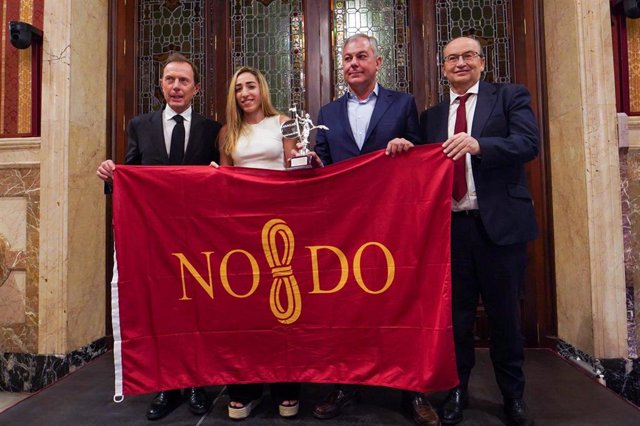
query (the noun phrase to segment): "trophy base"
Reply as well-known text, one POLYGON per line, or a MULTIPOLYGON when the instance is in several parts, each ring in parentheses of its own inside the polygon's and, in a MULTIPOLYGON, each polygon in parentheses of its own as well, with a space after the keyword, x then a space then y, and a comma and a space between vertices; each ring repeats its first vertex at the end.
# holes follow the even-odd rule
POLYGON ((289 169, 300 169, 311 168, 312 166, 312 158, 308 156, 304 156, 292 157, 290 160, 290 165, 289 169))

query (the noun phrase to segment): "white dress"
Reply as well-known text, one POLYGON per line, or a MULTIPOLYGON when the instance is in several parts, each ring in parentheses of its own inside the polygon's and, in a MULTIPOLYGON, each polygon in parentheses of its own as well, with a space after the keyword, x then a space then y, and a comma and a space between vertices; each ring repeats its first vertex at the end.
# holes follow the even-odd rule
POLYGON ((280 118, 277 116, 267 117, 257 124, 248 124, 246 130, 239 138, 232 156, 234 166, 257 168, 276 170, 284 170, 284 156, 283 137, 280 125, 280 118))

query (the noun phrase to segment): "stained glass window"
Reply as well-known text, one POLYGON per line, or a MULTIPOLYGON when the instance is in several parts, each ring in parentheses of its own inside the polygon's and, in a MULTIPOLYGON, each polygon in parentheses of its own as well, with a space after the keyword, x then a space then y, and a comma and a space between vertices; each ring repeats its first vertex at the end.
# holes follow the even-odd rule
POLYGON ((231 0, 231 58, 233 71, 241 66, 248 66, 259 69, 266 77, 274 106, 284 113, 294 104, 304 109, 304 56, 305 52, 304 43, 302 0, 231 0))
MULTIPOLYGON (((485 66, 484 79, 491 82, 511 83, 512 77, 512 67, 509 33, 511 33, 511 0, 436 0, 436 28, 438 63, 442 64, 442 50, 448 41, 459 36, 471 36, 479 40, 483 48, 486 61, 485 66)), ((441 99, 449 90, 447 82, 439 67, 439 94, 441 99)))
MULTIPOLYGON (((139 94, 138 113, 144 113, 160 109, 165 103, 159 83, 164 62, 172 52, 180 52, 192 61, 198 67, 201 82, 206 80, 205 51, 205 25, 202 5, 204 0, 139 0, 138 8, 139 18, 138 51, 138 90, 139 94)), ((201 84, 201 91, 193 100, 194 111, 204 114, 204 100, 203 91, 206 87, 201 84)))
POLYGON ((408 93, 411 89, 410 77, 411 73, 409 51, 407 0, 333 0, 332 9, 333 13, 332 22, 334 61, 335 94, 336 98, 345 93, 347 89, 342 70, 342 49, 345 39, 357 33, 363 33, 375 37, 378 42, 379 52, 383 59, 382 65, 378 75, 378 81, 387 88, 408 93))

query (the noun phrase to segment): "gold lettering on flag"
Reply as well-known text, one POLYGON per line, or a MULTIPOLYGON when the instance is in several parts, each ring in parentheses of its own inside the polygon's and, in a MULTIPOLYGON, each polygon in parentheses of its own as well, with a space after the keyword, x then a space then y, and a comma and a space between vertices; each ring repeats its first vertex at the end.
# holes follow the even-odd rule
POLYGON ((309 249, 311 253, 313 285, 313 290, 309 294, 328 294, 338 292, 343 288, 347 281, 349 268, 347 259, 343 251, 336 247, 327 245, 321 246, 306 246, 305 248, 309 249), (329 250, 337 256, 340 262, 341 275, 337 284, 333 289, 325 290, 320 288, 320 280, 318 258, 318 250, 329 250))
POLYGON ((254 293, 258 287, 260 272, 258 264, 254 256, 246 250, 236 249, 228 252, 223 258, 220 267, 220 276, 222 284, 227 293, 236 298, 244 298, 248 297, 254 293), (227 272, 228 269, 227 264, 230 257, 236 253, 241 253, 245 255, 250 263, 252 271, 252 287, 246 294, 242 295, 235 292, 230 285, 227 272))
POLYGON ((183 296, 178 300, 191 300, 191 298, 187 296, 184 270, 185 266, 189 272, 196 280, 209 296, 212 299, 214 299, 210 257, 213 252, 201 252, 206 256, 208 271, 208 282, 204 279, 196 269, 182 253, 170 253, 179 259, 180 263, 180 268, 183 296))
POLYGON ((394 259, 391 253, 383 244, 373 241, 362 245, 356 253, 353 262, 353 268, 356 281, 361 288, 366 292, 372 294, 380 294, 386 291, 392 284, 395 274, 395 264, 394 259), (379 247, 382 251, 385 257, 387 265, 387 280, 384 286, 380 290, 374 291, 369 289, 364 282, 361 271, 361 258, 365 248, 371 246, 379 247))
MULTIPOLYGON (((283 324, 291 324, 298 320, 302 312, 301 292, 291 266, 294 252, 295 240, 292 230, 283 219, 271 219, 262 228, 261 241, 266 261, 271 269, 272 283, 269 302, 271 311, 275 318, 283 324)), ((387 291, 393 283, 396 269, 393 254, 383 243, 370 241, 361 245, 356 251, 352 261, 353 275, 358 286, 366 293, 378 295, 387 291), (366 248, 378 248, 384 256, 387 271, 385 283, 379 290, 372 290, 365 282, 362 272, 362 258, 366 248)), ((337 247, 329 245, 304 246, 310 251, 312 288, 309 294, 328 294, 337 293, 345 287, 349 276, 349 260, 344 251, 337 247), (333 288, 321 288, 319 253, 323 252, 336 257, 339 264, 340 276, 333 288)), ((248 251, 241 249, 232 249, 224 255, 219 266, 219 273, 222 286, 226 293, 235 298, 247 298, 255 293, 258 288, 261 272, 257 259, 248 251), (237 293, 231 286, 228 272, 230 258, 236 254, 242 254, 250 263, 252 281, 251 288, 244 294, 237 293)), ((207 273, 206 279, 202 275, 183 253, 170 253, 179 260, 182 291, 181 301, 189 301, 193 299, 187 294, 185 269, 213 301, 214 297, 211 258, 214 251, 200 252, 206 257, 207 273)), ((325 287, 332 285, 325 282, 325 287)))

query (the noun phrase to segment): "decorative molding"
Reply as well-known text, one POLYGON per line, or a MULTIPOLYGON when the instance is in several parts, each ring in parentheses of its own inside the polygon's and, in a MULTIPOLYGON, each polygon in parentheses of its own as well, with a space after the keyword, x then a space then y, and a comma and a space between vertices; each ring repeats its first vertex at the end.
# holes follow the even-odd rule
POLYGON ((0 162, 0 170, 13 169, 22 169, 39 168, 41 164, 38 162, 28 162, 26 161, 24 162, 8 164, 1 164, 0 162))
POLYGON ((9 150, 32 149, 39 149, 41 145, 41 137, 34 137, 32 138, 4 138, 0 139, 0 150, 9 150))

